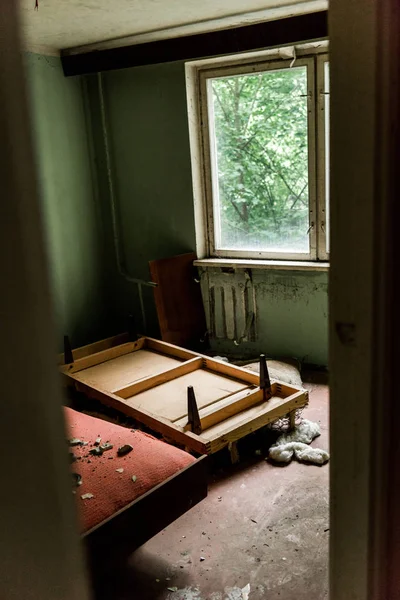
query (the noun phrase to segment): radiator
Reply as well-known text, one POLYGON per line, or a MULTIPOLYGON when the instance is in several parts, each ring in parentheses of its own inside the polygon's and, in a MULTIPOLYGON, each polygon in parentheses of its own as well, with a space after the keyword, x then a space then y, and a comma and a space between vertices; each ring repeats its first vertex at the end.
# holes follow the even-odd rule
POLYGON ((237 271, 228 268, 224 271, 208 269, 201 272, 201 285, 206 315, 208 332, 211 338, 231 340, 239 344, 244 341, 256 341, 256 322, 257 314, 256 307, 255 290, 250 271, 241 269, 237 271))

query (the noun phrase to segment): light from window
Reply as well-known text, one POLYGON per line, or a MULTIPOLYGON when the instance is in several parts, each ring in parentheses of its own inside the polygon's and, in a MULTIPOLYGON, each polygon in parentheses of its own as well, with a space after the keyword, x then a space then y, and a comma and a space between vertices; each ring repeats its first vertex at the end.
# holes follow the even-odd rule
POLYGON ((199 254, 204 257, 304 260, 329 260, 329 82, 328 43, 320 42, 289 48, 275 49, 254 53, 190 62, 186 65, 189 122, 196 221, 196 235, 199 254))
POLYGON ((274 253, 309 253, 308 131, 307 66, 288 68, 249 74, 208 79, 208 95, 213 183, 214 241, 216 250, 260 251, 274 253))

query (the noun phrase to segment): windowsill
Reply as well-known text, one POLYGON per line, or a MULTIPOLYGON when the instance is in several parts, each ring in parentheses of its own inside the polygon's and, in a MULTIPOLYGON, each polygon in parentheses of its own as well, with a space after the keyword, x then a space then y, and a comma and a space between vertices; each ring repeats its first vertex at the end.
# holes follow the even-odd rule
POLYGON ((204 259, 198 259, 194 261, 194 265, 199 267, 208 268, 258 269, 273 270, 308 271, 312 271, 325 272, 329 270, 329 262, 315 261, 295 261, 291 260, 245 259, 213 258, 208 258, 204 259))

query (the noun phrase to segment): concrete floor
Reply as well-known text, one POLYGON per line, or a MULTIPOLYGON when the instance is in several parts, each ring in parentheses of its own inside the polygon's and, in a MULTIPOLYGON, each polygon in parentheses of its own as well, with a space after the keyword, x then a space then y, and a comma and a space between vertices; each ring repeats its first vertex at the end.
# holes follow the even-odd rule
MULTIPOLYGON (((329 466, 318 467, 293 462, 285 467, 271 465, 253 451, 260 446, 260 438, 255 437, 245 449, 243 460, 236 466, 227 464, 221 469, 217 463, 225 458, 217 458, 207 498, 135 552, 130 558, 128 567, 122 572, 111 576, 104 587, 104 597, 121 600, 239 600, 245 597, 240 590, 250 583, 249 600, 322 600, 328 597, 328 550, 329 528, 328 499, 329 466), (179 589, 170 592, 167 587, 179 589)), ((310 391, 310 403, 303 416, 321 425, 321 436, 313 442, 313 446, 328 449, 328 386, 319 384, 305 384, 310 391)))

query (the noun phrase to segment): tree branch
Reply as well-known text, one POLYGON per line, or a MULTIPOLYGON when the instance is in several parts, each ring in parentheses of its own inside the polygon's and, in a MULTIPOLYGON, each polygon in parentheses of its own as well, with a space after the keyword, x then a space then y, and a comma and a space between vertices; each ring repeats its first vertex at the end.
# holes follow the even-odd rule
POLYGON ((226 123, 230 123, 230 119, 227 113, 226 112, 218 93, 216 89, 216 88, 213 87, 213 91, 222 111, 226 121, 228 122, 226 123))
POLYGON ((292 210, 296 204, 299 199, 301 202, 301 196, 308 184, 308 182, 306 182, 302 189, 294 201, 291 207, 289 208, 292 210))
POLYGON ((250 109, 249 117, 248 118, 245 127, 244 126, 243 136, 246 135, 247 130, 251 119, 258 93, 261 87, 262 81, 262 76, 260 76, 259 79, 258 83, 250 109))

